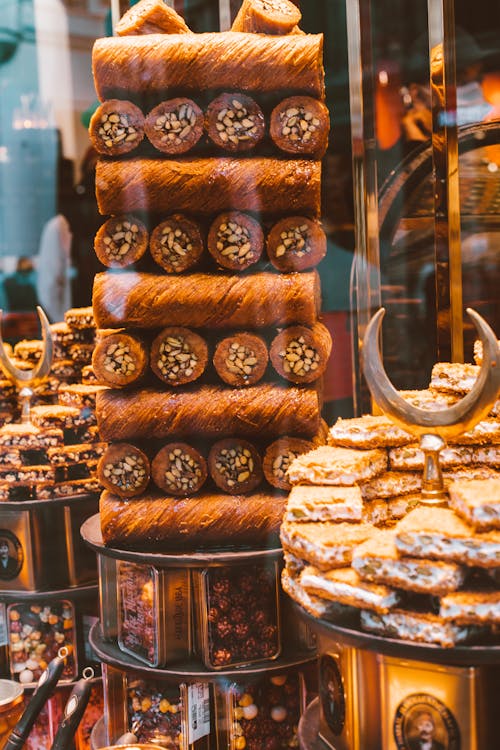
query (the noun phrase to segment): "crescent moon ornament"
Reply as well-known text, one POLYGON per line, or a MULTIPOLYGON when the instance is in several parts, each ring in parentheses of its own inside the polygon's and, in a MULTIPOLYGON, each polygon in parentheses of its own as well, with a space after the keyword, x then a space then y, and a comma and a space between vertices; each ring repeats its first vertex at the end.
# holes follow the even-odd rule
POLYGON ((42 331, 43 347, 41 356, 35 367, 29 370, 22 370, 16 367, 6 352, 1 330, 1 324, 3 311, 0 309, 0 365, 6 375, 19 389, 19 399, 22 405, 22 411, 21 422, 26 423, 30 422, 30 410, 33 393, 31 386, 39 382, 49 374, 53 358, 53 340, 49 322, 42 308, 37 305, 37 311, 42 331))
POLYGON ((384 369, 379 342, 379 336, 385 309, 381 308, 370 320, 365 333, 362 350, 364 374, 374 400, 382 411, 406 431, 421 437, 420 446, 425 455, 422 489, 423 500, 433 504, 442 503, 446 498, 439 462, 439 453, 445 444, 445 440, 470 430, 487 415, 498 396, 500 389, 500 349, 497 338, 488 323, 476 312, 468 307, 467 312, 476 327, 483 346, 483 357, 478 377, 471 390, 462 400, 444 410, 436 411, 419 408, 405 401, 391 383, 384 369))

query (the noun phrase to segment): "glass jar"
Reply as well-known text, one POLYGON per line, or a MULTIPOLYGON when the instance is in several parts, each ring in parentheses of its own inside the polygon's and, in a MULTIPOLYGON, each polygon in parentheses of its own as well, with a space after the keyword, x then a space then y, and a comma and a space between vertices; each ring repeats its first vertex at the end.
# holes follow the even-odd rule
POLYGON ((22 714, 24 706, 24 689, 20 684, 10 680, 0 679, 0 750, 4 747, 13 728, 14 728, 22 714))

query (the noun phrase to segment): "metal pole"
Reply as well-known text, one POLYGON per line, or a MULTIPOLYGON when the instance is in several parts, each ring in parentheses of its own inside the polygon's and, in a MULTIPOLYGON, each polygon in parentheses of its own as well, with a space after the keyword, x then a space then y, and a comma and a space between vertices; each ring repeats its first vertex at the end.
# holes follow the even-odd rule
POLYGON ((430 75, 432 110, 432 141, 434 172, 436 305, 438 359, 442 361, 463 362, 463 327, 462 266, 460 236, 460 205, 458 159, 454 0, 428 0, 430 75))
POLYGON ((219 0, 219 27, 220 31, 226 31, 230 29, 232 24, 231 11, 231 0, 219 0))
MULTIPOLYGON (((372 46, 371 0, 358 0, 346 3, 347 19, 349 76, 355 220, 355 264, 357 340, 354 344, 355 358, 360 349, 366 328, 373 314, 381 306, 378 200, 374 98, 374 72, 372 46)), ((359 378, 354 384, 354 410, 358 414, 372 410, 368 388, 359 373, 359 378)), ((355 360, 354 379, 360 371, 359 362, 355 360)))

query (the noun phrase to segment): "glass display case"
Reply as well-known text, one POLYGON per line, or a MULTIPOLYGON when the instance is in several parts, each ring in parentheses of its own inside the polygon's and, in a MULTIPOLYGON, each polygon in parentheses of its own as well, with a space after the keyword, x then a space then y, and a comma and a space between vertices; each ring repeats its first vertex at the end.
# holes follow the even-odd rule
POLYGON ((487 0, 418 0, 410 5, 378 0, 0 0, 0 639, 2 677, 40 669, 43 653, 31 658, 20 620, 35 600, 61 605, 53 630, 73 634, 72 592, 87 586, 100 604, 89 608, 67 680, 97 655, 106 666, 104 698, 112 725, 104 728, 109 743, 136 725, 140 742, 158 741, 165 746, 273 750, 317 743, 339 750, 400 750, 425 743, 451 750, 475 750, 493 741, 491 696, 498 687, 500 522, 500 401, 498 396, 500 145, 500 11, 487 0), (319 652, 313 691, 319 695, 313 711, 306 708, 303 671, 319 652))

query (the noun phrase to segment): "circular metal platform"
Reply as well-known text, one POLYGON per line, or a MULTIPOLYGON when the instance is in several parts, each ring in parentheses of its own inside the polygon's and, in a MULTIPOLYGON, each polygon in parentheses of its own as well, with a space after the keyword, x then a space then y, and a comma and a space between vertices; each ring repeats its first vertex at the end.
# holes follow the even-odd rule
POLYGON ((116 559, 145 564, 150 564, 160 567, 193 568, 217 566, 235 564, 254 563, 262 560, 277 559, 282 557, 282 548, 274 548, 257 550, 247 549, 220 549, 189 552, 185 553, 181 551, 169 553, 151 552, 124 549, 105 545, 101 532, 99 514, 96 514, 85 521, 81 528, 81 534, 85 542, 98 554, 116 559))
POLYGON ((500 645, 484 645, 456 646, 448 649, 434 644, 416 643, 375 635, 358 629, 351 624, 345 625, 316 618, 309 614, 298 604, 294 602, 293 607, 299 617, 306 621, 313 631, 322 636, 331 637, 345 645, 366 650, 375 651, 381 654, 396 656, 401 659, 435 663, 443 665, 468 666, 474 666, 500 664, 500 645))
POLYGON ((194 679, 204 681, 223 679, 236 679, 277 672, 314 662, 316 659, 309 654, 285 653, 273 661, 259 662, 247 667, 241 667, 228 670, 208 670, 200 661, 193 659, 168 666, 164 668, 156 668, 150 667, 121 651, 116 642, 104 641, 99 623, 95 623, 92 627, 89 634, 89 643, 100 660, 109 665, 123 671, 132 671, 143 674, 152 679, 183 681, 187 679, 194 679))

